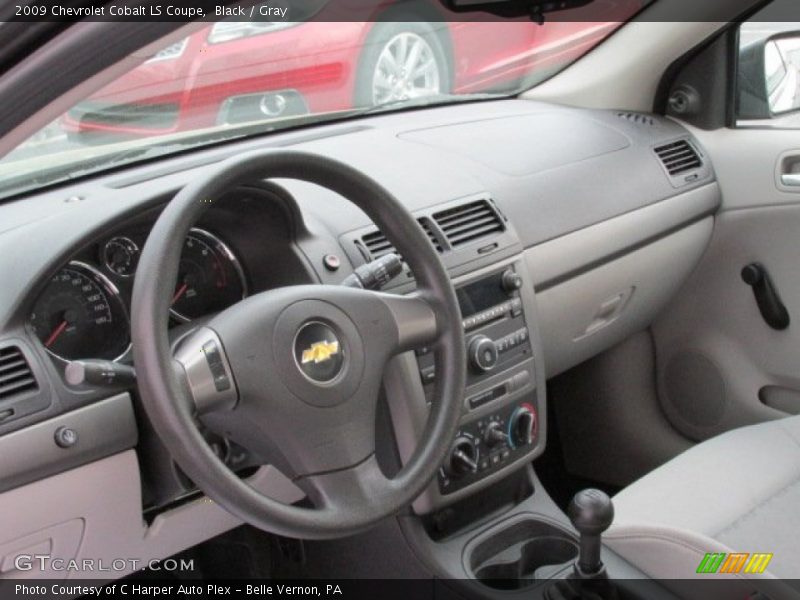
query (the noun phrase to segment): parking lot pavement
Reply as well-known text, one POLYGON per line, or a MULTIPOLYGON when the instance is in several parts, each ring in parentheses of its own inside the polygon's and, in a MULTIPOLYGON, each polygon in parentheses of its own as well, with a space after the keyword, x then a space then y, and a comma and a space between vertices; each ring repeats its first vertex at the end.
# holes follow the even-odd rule
POLYGON ((46 126, 16 148, 2 159, 8 161, 21 160, 29 157, 42 155, 66 150, 79 147, 79 144, 69 141, 66 134, 61 128, 58 122, 53 122, 46 126))
POLYGON ((26 143, 20 146, 7 155, 4 160, 10 161, 21 160, 31 157, 37 157, 52 153, 60 152, 81 147, 80 143, 69 141, 65 135, 61 137, 45 140, 34 143, 26 143))

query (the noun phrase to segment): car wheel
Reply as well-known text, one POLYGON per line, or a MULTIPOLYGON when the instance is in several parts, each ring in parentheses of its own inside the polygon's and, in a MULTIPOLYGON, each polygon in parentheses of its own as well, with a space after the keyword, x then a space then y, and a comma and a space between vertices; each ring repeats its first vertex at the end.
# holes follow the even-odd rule
POLYGON ((432 27, 424 22, 378 23, 370 34, 370 38, 363 49, 356 85, 356 101, 359 106, 377 105, 413 99, 448 92, 450 87, 449 69, 444 49, 432 27))

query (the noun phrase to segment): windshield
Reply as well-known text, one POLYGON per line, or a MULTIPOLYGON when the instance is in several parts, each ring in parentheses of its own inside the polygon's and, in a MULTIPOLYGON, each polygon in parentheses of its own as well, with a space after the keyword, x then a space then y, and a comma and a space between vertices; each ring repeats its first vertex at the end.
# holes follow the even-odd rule
POLYGON ((593 48, 642 7, 642 0, 600 0, 610 21, 580 21, 580 9, 572 11, 570 20, 548 19, 542 26, 529 20, 468 22, 422 21, 335 22, 315 20, 284 21, 279 14, 264 21, 219 20, 183 36, 166 40, 150 58, 82 100, 0 160, 0 198, 121 165, 236 138, 363 114, 509 96, 538 84, 593 48))

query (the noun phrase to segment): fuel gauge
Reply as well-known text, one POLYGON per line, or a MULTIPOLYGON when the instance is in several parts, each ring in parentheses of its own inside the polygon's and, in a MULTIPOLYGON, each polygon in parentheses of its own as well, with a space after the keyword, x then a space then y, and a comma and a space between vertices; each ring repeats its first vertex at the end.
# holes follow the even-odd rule
POLYGON ((132 240, 126 237, 114 237, 106 243, 102 251, 103 261, 107 269, 118 276, 124 277, 128 277, 134 274, 139 256, 139 248, 132 240))

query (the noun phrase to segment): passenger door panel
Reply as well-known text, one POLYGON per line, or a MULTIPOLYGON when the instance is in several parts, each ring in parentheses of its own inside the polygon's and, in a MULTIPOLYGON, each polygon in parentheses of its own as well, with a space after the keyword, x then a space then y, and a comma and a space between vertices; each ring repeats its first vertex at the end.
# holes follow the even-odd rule
POLYGON ((797 155, 798 131, 767 128, 740 128, 711 131, 692 130, 712 158, 722 192, 722 205, 708 252, 676 298, 653 325, 656 353, 659 398, 666 415, 677 429, 694 440, 702 440, 735 427, 800 413, 800 201, 800 189, 781 184, 782 169, 787 165, 786 157, 797 155), (762 317, 752 289, 742 280, 741 269, 755 262, 765 267, 792 319, 786 330, 773 329, 762 317))

